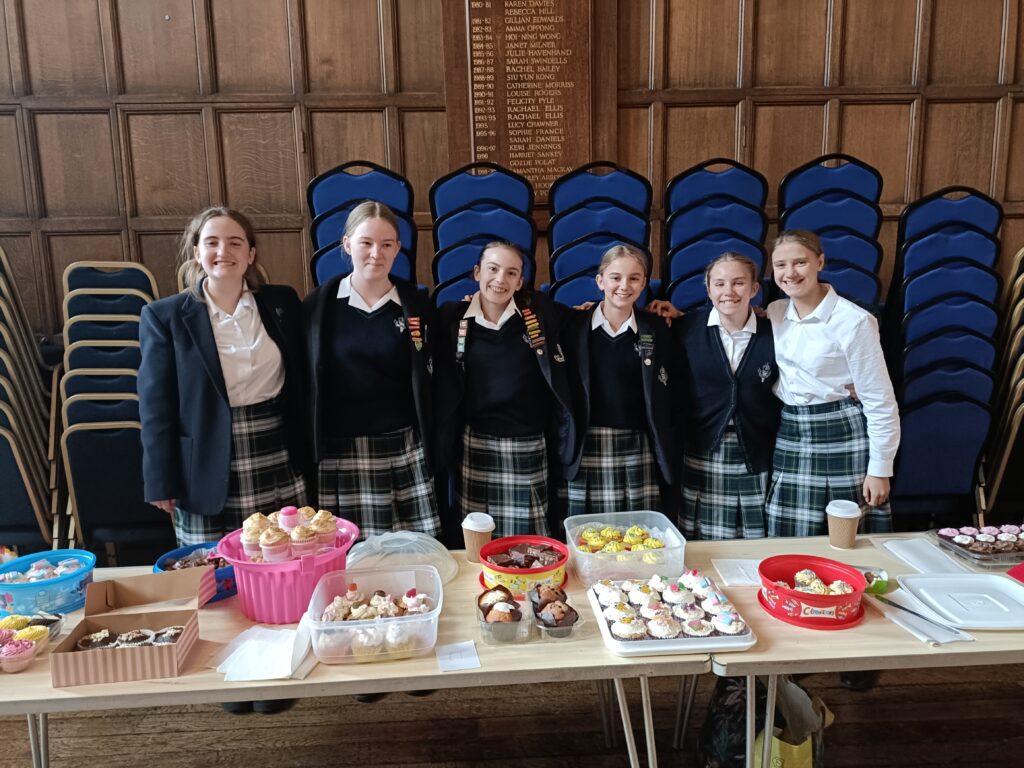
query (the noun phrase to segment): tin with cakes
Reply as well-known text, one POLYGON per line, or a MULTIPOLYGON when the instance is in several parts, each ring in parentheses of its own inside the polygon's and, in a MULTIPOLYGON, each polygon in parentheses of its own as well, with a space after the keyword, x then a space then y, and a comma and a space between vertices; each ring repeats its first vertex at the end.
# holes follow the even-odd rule
POLYGON ((721 650, 744 650, 756 644, 756 636, 714 579, 696 570, 688 570, 678 577, 668 577, 657 574, 647 579, 603 579, 593 583, 587 593, 605 644, 614 653, 621 656, 660 655, 721 650))
POLYGON ((605 579, 648 579, 655 575, 679 576, 684 570, 685 538, 664 514, 650 511, 636 511, 599 515, 580 515, 568 517, 564 523, 569 549, 571 566, 582 583, 589 584, 605 579))
POLYGON ((1024 522, 1020 525, 1014 524, 991 525, 980 527, 969 526, 941 528, 933 532, 941 548, 968 562, 973 565, 985 568, 1002 569, 1024 562, 1024 522))

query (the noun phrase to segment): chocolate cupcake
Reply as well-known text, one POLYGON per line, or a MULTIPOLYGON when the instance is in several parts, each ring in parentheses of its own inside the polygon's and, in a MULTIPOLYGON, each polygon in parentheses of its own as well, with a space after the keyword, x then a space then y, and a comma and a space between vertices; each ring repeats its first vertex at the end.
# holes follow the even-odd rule
POLYGON ((499 602, 504 602, 515 603, 514 596, 508 588, 502 585, 497 585, 478 596, 477 602, 478 608, 485 617, 492 606, 499 602))
POLYGON ((492 605, 484 615, 484 621, 488 626, 491 636, 496 642, 513 642, 517 639, 520 623, 523 617, 521 607, 514 601, 501 601, 492 605))
POLYGON ((184 627, 179 625, 163 628, 155 633, 152 640, 152 645, 164 645, 176 643, 184 631, 184 627))
POLYGON ((567 598, 565 592, 561 589, 543 585, 536 585, 529 593, 530 599, 536 611, 540 611, 549 604, 556 601, 565 602, 567 598))
POLYGON ((112 634, 108 630, 104 629, 95 633, 84 636, 78 640, 76 646, 78 650, 92 650, 110 648, 117 646, 117 636, 112 634))
POLYGON ((567 637, 572 633, 573 627, 579 619, 579 614, 562 600, 555 600, 546 604, 537 614, 538 621, 548 629, 547 633, 550 637, 557 638, 567 637))
POLYGON ((147 646, 151 645, 155 634, 152 630, 142 629, 134 629, 119 635, 117 639, 118 646, 123 648, 147 646))

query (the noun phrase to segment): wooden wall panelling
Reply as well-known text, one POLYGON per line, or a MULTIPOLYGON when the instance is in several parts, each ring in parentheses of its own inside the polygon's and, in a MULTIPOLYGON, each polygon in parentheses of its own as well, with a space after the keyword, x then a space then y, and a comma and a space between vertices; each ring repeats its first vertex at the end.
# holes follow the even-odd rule
POLYGON ((666 51, 668 88, 733 88, 739 84, 741 25, 741 0, 672 0, 666 4, 668 34, 666 51))
POLYGON ((159 3, 140 3, 135 0, 116 0, 116 29, 125 93, 138 93, 199 94, 200 88, 197 31, 193 0, 165 0, 159 3))
POLYGON ((838 150, 861 159, 878 169, 884 180, 881 202, 904 204, 909 201, 909 161, 912 151, 911 117, 912 102, 856 102, 843 103, 840 110, 840 122, 838 150))
POLYGON ((1024 98, 1011 101, 1010 114, 1010 124, 1008 148, 1008 157, 1005 188, 1005 199, 1009 201, 1024 202, 1024 140, 1020 137, 1024 137, 1024 98))
POLYGON ((311 140, 312 174, 317 175, 344 162, 352 160, 367 160, 387 166, 388 158, 383 111, 334 111, 313 109, 309 111, 311 140))
POLYGON ((459 3, 443 2, 442 7, 443 62, 445 73, 445 102, 448 119, 447 131, 448 143, 448 170, 452 170, 472 160, 470 104, 469 95, 469 52, 467 44, 467 19, 464 7, 459 3))
MULTIPOLYGON (((429 188, 434 181, 448 171, 449 164, 444 152, 439 152, 438 148, 448 146, 446 113, 439 111, 401 111, 397 117, 400 130, 401 150, 403 159, 402 172, 413 186, 416 210, 429 212, 429 188)), ((430 269, 431 253, 429 258, 423 259, 421 248, 417 255, 417 280, 424 284, 432 284, 430 269)), ((418 231, 418 242, 432 241, 429 226, 418 231)))
POLYGON ((122 133, 124 137, 125 183, 129 216, 189 216, 209 205, 211 200, 205 133, 201 109, 167 112, 147 111, 122 113, 122 133))
POLYGON ((1005 0, 973 0, 967 4, 959 0, 932 0, 931 38, 928 82, 935 84, 994 84, 999 82, 1000 45, 1005 0))
POLYGON ((178 264, 178 253, 179 241, 185 225, 183 220, 180 227, 166 231, 133 232, 135 259, 151 270, 156 278, 159 292, 162 298, 177 293, 176 271, 178 264))
POLYGON ((1012 282, 1017 276, 1011 274, 1013 257, 1024 245, 1024 216, 1018 215, 1005 218, 1000 233, 1001 247, 1001 258, 998 268, 1004 280, 1004 296, 1008 281, 1012 288, 1012 282))
POLYGON ((0 9, 0 96, 11 97, 15 95, 14 80, 11 64, 11 49, 8 38, 8 22, 2 7, 0 9))
POLYGON ((107 86, 99 10, 100 0, 65 0, 58 3, 23 2, 20 7, 23 26, 28 75, 31 92, 38 95, 69 95, 102 94, 107 93, 107 86))
POLYGON ((617 153, 618 163, 643 175, 650 180, 654 160, 652 156, 653 143, 652 130, 652 107, 623 108, 619 110, 617 123, 618 141, 617 153))
POLYGON ((797 166, 823 153, 825 149, 825 103, 754 103, 752 117, 752 166, 767 177, 769 188, 768 206, 771 210, 775 206, 778 184, 784 175, 797 166))
POLYGON ((33 133, 45 216, 120 216, 117 161, 115 155, 110 116, 107 112, 38 112, 33 114, 33 133))
POLYGON ((306 74, 309 91, 314 92, 382 93, 383 83, 380 22, 377 0, 350 0, 340 3, 335 0, 304 0, 305 13, 304 24, 306 47, 306 74))
POLYGON ((405 92, 424 92, 443 93, 445 88, 443 60, 438 54, 443 44, 441 0, 396 0, 398 83, 398 90, 405 92))
POLYGON ((737 146, 738 104, 697 104, 693 105, 670 105, 667 110, 664 150, 666 183, 675 175, 695 164, 714 157, 724 157, 737 159, 737 146))
POLYGON ((613 53, 618 48, 618 0, 593 0, 591 23, 592 40, 591 45, 591 144, 593 157, 611 159, 618 157, 618 79, 617 55, 613 53))
POLYGON ((50 233, 44 234, 44 245, 47 255, 46 259, 50 268, 51 304, 54 315, 51 319, 54 327, 60 327, 63 293, 62 275, 67 266, 76 261, 120 261, 129 259, 129 250, 126 231, 122 231, 50 233))
MULTIPOLYGON (((646 89, 650 87, 651 58, 653 54, 651 44, 653 0, 619 0, 617 15, 617 25, 618 31, 617 54, 618 88, 623 89, 646 89)), ((602 24, 600 17, 595 17, 595 24, 602 24)))
POLYGON ((296 127, 292 109, 284 105, 267 104, 239 109, 218 110, 217 115, 219 142, 222 154, 221 167, 224 185, 224 199, 228 205, 248 213, 265 214, 298 214, 305 211, 304 192, 306 179, 300 180, 297 153, 296 127))
POLYGON ((23 303, 32 329, 40 329, 49 326, 49 308, 46 303, 47 292, 45 279, 39 267, 39 260, 34 254, 31 234, 27 232, 19 233, 3 233, 0 237, 0 246, 4 251, 13 273, 13 281, 23 303))
POLYGON ((922 151, 922 175, 921 194, 926 194, 940 187, 953 184, 973 186, 986 193, 990 191, 993 173, 993 149, 996 124, 996 104, 991 102, 929 102, 925 109, 924 137, 922 151))
POLYGON ((24 218, 29 216, 29 204, 22 164, 22 143, 19 136, 17 111, 0 112, 0 178, 3 182, 0 186, 0 218, 24 218))
POLYGON ((258 4, 246 0, 210 0, 212 34, 217 90, 226 93, 290 93, 294 90, 291 81, 289 28, 287 5, 288 0, 262 0, 258 4))
POLYGON ((263 229, 258 222, 255 222, 258 259, 266 269, 273 283, 291 285, 302 297, 313 288, 308 266, 311 255, 307 245, 308 236, 300 229, 263 229))
POLYGON ((883 4, 873 0, 845 0, 844 6, 841 84, 855 86, 892 85, 910 85, 913 81, 913 71, 918 0, 887 0, 883 4))
POLYGON ((1018 6, 1015 8, 1017 17, 1016 36, 1015 75, 1013 81, 1018 84, 1024 84, 1024 11, 1018 6))
POLYGON ((828 32, 828 0, 760 0, 754 4, 755 21, 754 56, 754 84, 758 86, 781 86, 786 85, 823 86, 828 32))

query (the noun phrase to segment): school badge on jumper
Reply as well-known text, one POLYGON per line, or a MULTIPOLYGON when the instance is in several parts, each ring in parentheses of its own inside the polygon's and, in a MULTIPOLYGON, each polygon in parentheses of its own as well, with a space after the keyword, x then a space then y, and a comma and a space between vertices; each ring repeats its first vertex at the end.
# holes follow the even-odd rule
POLYGON ((426 363, 426 367, 428 374, 432 376, 433 372, 433 367, 432 356, 428 355, 426 363))
MULTIPOLYGON (((408 319, 408 326, 411 339, 417 352, 422 350, 423 344, 423 332, 419 316, 410 316, 408 319)), ((399 328, 400 332, 404 331, 404 324, 399 328)), ((396 324, 403 318, 399 318, 396 324)))
POLYGON ((771 367, 770 363, 766 363, 758 369, 758 375, 762 384, 768 379, 771 374, 771 367))
POLYGON ((643 359, 645 365, 648 366, 652 365, 651 355, 653 354, 654 346, 654 338, 652 334, 641 334, 636 348, 638 353, 643 359))
POLYGON ((399 317, 394 320, 394 326, 398 329, 400 334, 405 332, 406 325, 404 317, 399 317))
POLYGON ((658 380, 663 386, 667 386, 669 378, 666 370, 664 366, 661 366, 659 371, 658 380))
POLYGON ((553 356, 554 361, 558 363, 565 363, 565 358, 559 343, 556 343, 556 351, 553 356))

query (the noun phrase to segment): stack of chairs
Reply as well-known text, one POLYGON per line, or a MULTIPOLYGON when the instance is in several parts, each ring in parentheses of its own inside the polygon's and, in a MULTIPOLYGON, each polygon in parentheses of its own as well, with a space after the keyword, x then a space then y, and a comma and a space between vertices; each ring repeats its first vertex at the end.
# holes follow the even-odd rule
POLYGON ((307 186, 307 202, 311 219, 310 234, 314 250, 310 266, 314 285, 318 285, 336 275, 351 273, 351 261, 340 244, 348 214, 360 203, 366 200, 374 200, 388 205, 398 217, 401 248, 390 273, 407 280, 414 280, 416 273, 417 228, 413 219, 413 187, 407 179, 386 168, 366 160, 357 160, 344 163, 313 178, 307 186))
POLYGON ((878 271, 881 260, 881 248, 878 241, 883 215, 879 205, 883 182, 882 176, 875 168, 852 156, 840 153, 822 155, 792 170, 781 179, 778 192, 779 230, 802 229, 815 232, 821 240, 826 258, 821 280, 831 283, 838 293, 868 309, 876 315, 880 314, 881 288, 878 271))
MULTIPOLYGON (((601 256, 608 248, 616 244, 626 244, 637 248, 647 256, 648 264, 652 263, 649 245, 652 188, 647 179, 640 174, 606 161, 597 161, 582 166, 553 181, 549 191, 550 219, 548 229, 551 286, 549 292, 554 300, 570 306, 601 299, 601 295, 594 280, 601 256)), ((640 302, 646 305, 650 293, 649 289, 640 302)))
POLYGON ((109 563, 116 563, 117 543, 165 540, 170 529, 165 515, 144 502, 137 377, 141 354, 138 337, 139 317, 144 306, 159 297, 155 278, 143 265, 129 262, 75 262, 65 270, 63 311, 66 343, 59 389, 60 400, 59 425, 62 462, 70 503, 71 523, 68 527, 68 539, 87 546, 104 542, 109 563))
POLYGON ((975 509, 974 493, 980 458, 989 435, 995 391, 999 313, 996 305, 1003 287, 996 268, 1000 246, 997 234, 1003 217, 1000 205, 986 195, 967 187, 945 187, 908 205, 900 218, 893 278, 886 304, 884 326, 890 370, 900 406, 903 433, 893 489, 894 507, 908 513, 927 505, 935 514, 946 512, 960 516, 975 509))
POLYGON ((1014 257, 1004 298, 1006 323, 999 340, 996 373, 998 392, 995 402, 992 437, 985 455, 979 479, 983 489, 981 509, 993 512, 1000 521, 1011 522, 1024 514, 1024 476, 1019 472, 1010 472, 1011 468, 1024 466, 1024 336, 1024 247, 1014 257))
MULTIPOLYGON (((688 311, 707 302, 704 271, 708 264, 724 252, 730 251, 749 256, 757 266, 759 279, 763 276, 766 260, 764 241, 767 230, 767 219, 764 211, 768 190, 767 180, 761 173, 731 159, 713 158, 681 172, 670 181, 665 192, 666 221, 664 238, 666 255, 662 262, 662 276, 666 298, 681 311, 688 311)), ((759 304, 765 294, 762 290, 754 302, 759 304)))
POLYGON ((24 307, 13 280, 13 273, 4 251, 0 248, 0 487, 4 491, 0 519, 0 545, 13 546, 25 553, 51 547, 55 537, 50 490, 53 482, 52 452, 48 437, 49 384, 51 371, 34 340, 24 307))
POLYGON ((533 221, 534 189, 526 178, 499 165, 489 162, 474 162, 461 167, 438 179, 430 186, 429 199, 432 217, 435 255, 431 265, 435 285, 434 302, 439 305, 447 301, 459 300, 478 289, 472 276, 482 248, 489 243, 499 240, 512 242, 519 246, 527 256, 523 275, 525 284, 532 287, 536 271, 535 251, 537 232, 533 221))

